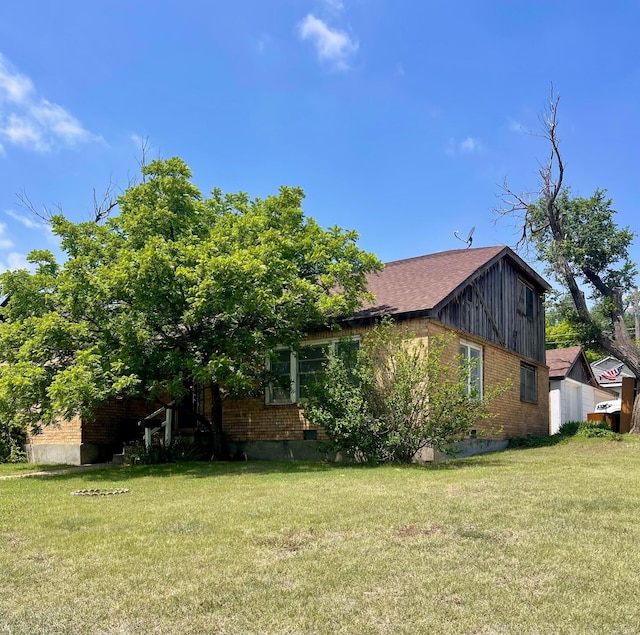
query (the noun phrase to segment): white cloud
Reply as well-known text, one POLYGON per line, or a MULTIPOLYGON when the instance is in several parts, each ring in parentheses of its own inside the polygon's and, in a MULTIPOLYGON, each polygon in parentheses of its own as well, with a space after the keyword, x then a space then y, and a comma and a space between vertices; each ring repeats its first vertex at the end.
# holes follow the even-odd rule
POLYGON ((27 260, 25 255, 17 252, 13 252, 8 255, 7 262, 9 269, 29 269, 32 265, 27 260))
POLYGON ((301 39, 313 41, 319 60, 330 63, 340 70, 345 70, 349 69, 348 60, 359 49, 359 43, 351 39, 348 34, 337 29, 331 29, 325 22, 309 13, 299 25, 298 30, 301 39))
POLYGON ((47 225, 42 222, 36 221, 29 217, 18 213, 12 210, 9 210, 5 213, 9 216, 20 223, 27 228, 32 229, 36 229, 40 230, 47 225))
MULTIPOLYGON (((0 142, 5 141, 5 145, 12 145, 39 152, 47 152, 60 145, 69 146, 92 141, 100 141, 102 138, 87 131, 77 119, 63 107, 38 96, 32 81, 14 69, 0 53, 0 142)), ((1 143, 0 144, 0 154, 6 153, 1 143)))
POLYGON ((344 10, 344 3, 339 0, 324 0, 324 3, 326 7, 330 10, 338 12, 344 10))
POLYGON ((475 138, 469 136, 459 144, 460 151, 466 153, 470 153, 475 151, 479 151, 481 149, 481 145, 479 139, 475 138))
POLYGON ((36 150, 42 152, 47 151, 49 147, 34 122, 23 116, 12 113, 6 119, 6 123, 0 127, 0 134, 11 144, 28 148, 31 147, 36 150))
POLYGON ((11 70, 8 63, 4 57, 0 53, 0 101, 5 100, 17 103, 21 103, 28 99, 30 94, 34 91, 33 84, 29 78, 16 72, 11 70))
POLYGON ((129 138, 136 147, 138 149, 140 149, 147 141, 147 139, 135 133, 132 133, 129 138))
POLYGON ((9 249, 13 247, 13 242, 5 236, 7 227, 5 223, 0 223, 0 249, 9 249))
POLYGON ((12 210, 7 210, 5 213, 28 229, 42 233, 49 244, 57 247, 59 244, 59 239, 54 235, 50 224, 41 221, 34 217, 28 215, 20 214, 12 210))
POLYGON ((25 254, 14 252, 8 254, 6 261, 1 259, 0 264, 0 273, 8 270, 25 269, 32 271, 34 270, 34 264, 27 261, 25 254))
POLYGON ((446 155, 454 156, 460 154, 468 154, 480 152, 484 149, 480 140, 480 139, 474 137, 468 136, 464 140, 460 141, 450 138, 445 148, 446 155))

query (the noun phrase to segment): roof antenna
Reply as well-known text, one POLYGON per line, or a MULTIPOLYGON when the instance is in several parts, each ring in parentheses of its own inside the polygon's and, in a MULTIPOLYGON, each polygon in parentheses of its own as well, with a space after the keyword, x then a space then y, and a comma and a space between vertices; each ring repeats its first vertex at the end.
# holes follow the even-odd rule
POLYGON ((473 227, 472 227, 466 239, 463 239, 458 236, 458 230, 454 230, 454 236, 459 240, 466 243, 467 245, 467 249, 472 246, 473 239, 473 235, 475 230, 475 226, 473 227))

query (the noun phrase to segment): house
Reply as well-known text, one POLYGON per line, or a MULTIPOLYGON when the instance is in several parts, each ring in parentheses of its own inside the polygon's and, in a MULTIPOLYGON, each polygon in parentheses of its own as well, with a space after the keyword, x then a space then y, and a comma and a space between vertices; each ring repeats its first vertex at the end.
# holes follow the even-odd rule
POLYGON ((390 315, 398 325, 405 326, 417 337, 427 338, 447 333, 454 335, 451 356, 461 354, 476 362, 478 389, 510 381, 510 387, 491 404, 495 417, 478 426, 476 434, 484 428, 488 434, 467 444, 478 449, 505 447, 507 438, 549 434, 548 378, 545 349, 544 293, 551 287, 509 247, 499 246, 448 251, 387 263, 383 271, 369 277, 369 289, 377 299, 343 322, 338 333, 323 332, 311 334, 301 355, 288 350, 276 351, 270 370, 283 379, 278 386, 289 385, 290 389, 267 390, 265 397, 226 403, 224 412, 225 432, 233 450, 252 458, 307 458, 316 450, 312 441, 322 438, 322 432, 305 420, 303 406, 307 377, 318 369, 337 342, 343 338, 364 339, 373 322, 390 315))
POLYGON ((613 392, 615 396, 609 398, 609 403, 601 403, 590 419, 603 419, 608 422, 616 432, 626 433, 630 430, 633 407, 637 390, 636 388, 637 382, 635 376, 624 363, 612 356, 608 356, 591 364, 595 376, 600 386, 613 392))
POLYGON ((546 351, 546 361, 549 368, 549 380, 550 434, 558 433, 562 424, 571 421, 585 421, 589 413, 594 413, 597 403, 616 398, 616 393, 600 386, 580 345, 566 348, 555 349, 546 351))
MULTIPOLYGON (((271 372, 282 380, 260 397, 225 402, 223 414, 225 436, 232 453, 250 458, 295 459, 317 458, 323 432, 304 418, 304 397, 308 381, 339 342, 349 339, 356 345, 365 338, 372 325, 384 316, 391 316, 399 326, 406 327, 418 338, 428 338, 447 333, 452 335, 451 358, 460 354, 475 362, 474 380, 479 390, 509 382, 509 386, 491 405, 495 418, 478 426, 469 442, 469 452, 505 447, 508 438, 544 434, 549 432, 548 372, 545 355, 544 293, 551 287, 509 247, 496 246, 447 251, 388 263, 382 271, 369 277, 369 289, 377 299, 342 321, 340 331, 311 332, 303 348, 297 353, 288 349, 276 350, 270 360, 271 372)), ((98 455, 100 448, 94 440, 82 441, 83 422, 76 422, 73 443, 90 444, 83 456, 98 455)), ((46 451, 38 452, 37 443, 55 444, 55 430, 46 430, 42 439, 33 438, 31 456, 42 461, 46 451)), ((194 406, 203 415, 209 412, 209 395, 203 391, 194 397, 194 406)), ((108 407, 102 414, 113 431, 115 418, 108 407)), ((178 433, 186 433, 178 416, 176 424, 178 433)), ((90 427, 102 430, 99 417, 90 427)))
POLYGON ((625 364, 621 362, 613 356, 607 356, 591 364, 593 373, 599 385, 600 386, 614 392, 617 396, 617 398, 621 398, 623 378, 628 377, 634 378, 634 375, 625 364))

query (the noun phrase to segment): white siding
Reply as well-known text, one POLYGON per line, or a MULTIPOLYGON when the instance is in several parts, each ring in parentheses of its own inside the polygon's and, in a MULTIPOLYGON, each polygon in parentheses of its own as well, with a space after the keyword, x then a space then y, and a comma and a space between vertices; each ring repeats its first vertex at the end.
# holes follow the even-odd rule
POLYGON ((595 406, 598 402, 608 400, 614 397, 608 392, 568 378, 563 380, 551 380, 550 385, 550 396, 549 400, 550 414, 550 434, 555 434, 559 432, 561 425, 569 421, 585 421, 589 413, 595 412, 595 406))
POLYGON ((562 381, 556 380, 552 380, 550 383, 549 405, 550 409, 550 434, 556 434, 560 428, 562 420, 562 381))

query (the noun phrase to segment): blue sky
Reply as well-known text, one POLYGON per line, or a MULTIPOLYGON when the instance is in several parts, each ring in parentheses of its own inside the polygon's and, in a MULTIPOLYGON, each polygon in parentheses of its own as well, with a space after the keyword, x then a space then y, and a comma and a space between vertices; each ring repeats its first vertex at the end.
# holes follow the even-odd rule
MULTIPOLYGON (((94 187, 99 195, 111 180, 123 187, 136 172, 141 138, 149 138, 151 157, 180 155, 190 166, 201 190, 245 191, 254 197, 275 193, 281 184, 302 186, 306 192, 305 211, 325 226, 336 225, 359 230, 361 246, 387 261, 465 246, 454 237, 475 226, 474 246, 516 243, 518 233, 508 221, 494 224, 499 186, 505 176, 515 190, 536 188, 538 161, 546 158, 546 144, 523 131, 539 129, 538 118, 549 96, 551 81, 561 96, 560 129, 567 181, 576 195, 589 196, 597 186, 609 189, 620 223, 640 231, 640 5, 637 0, 573 1, 261 0, 217 2, 23 0, 3 3, 0 9, 0 269, 19 267, 30 249, 56 246, 49 232, 18 204, 17 194, 24 190, 36 207, 60 205, 67 216, 80 221, 91 214, 94 187)), ((631 255, 640 263, 637 240, 631 255)))

